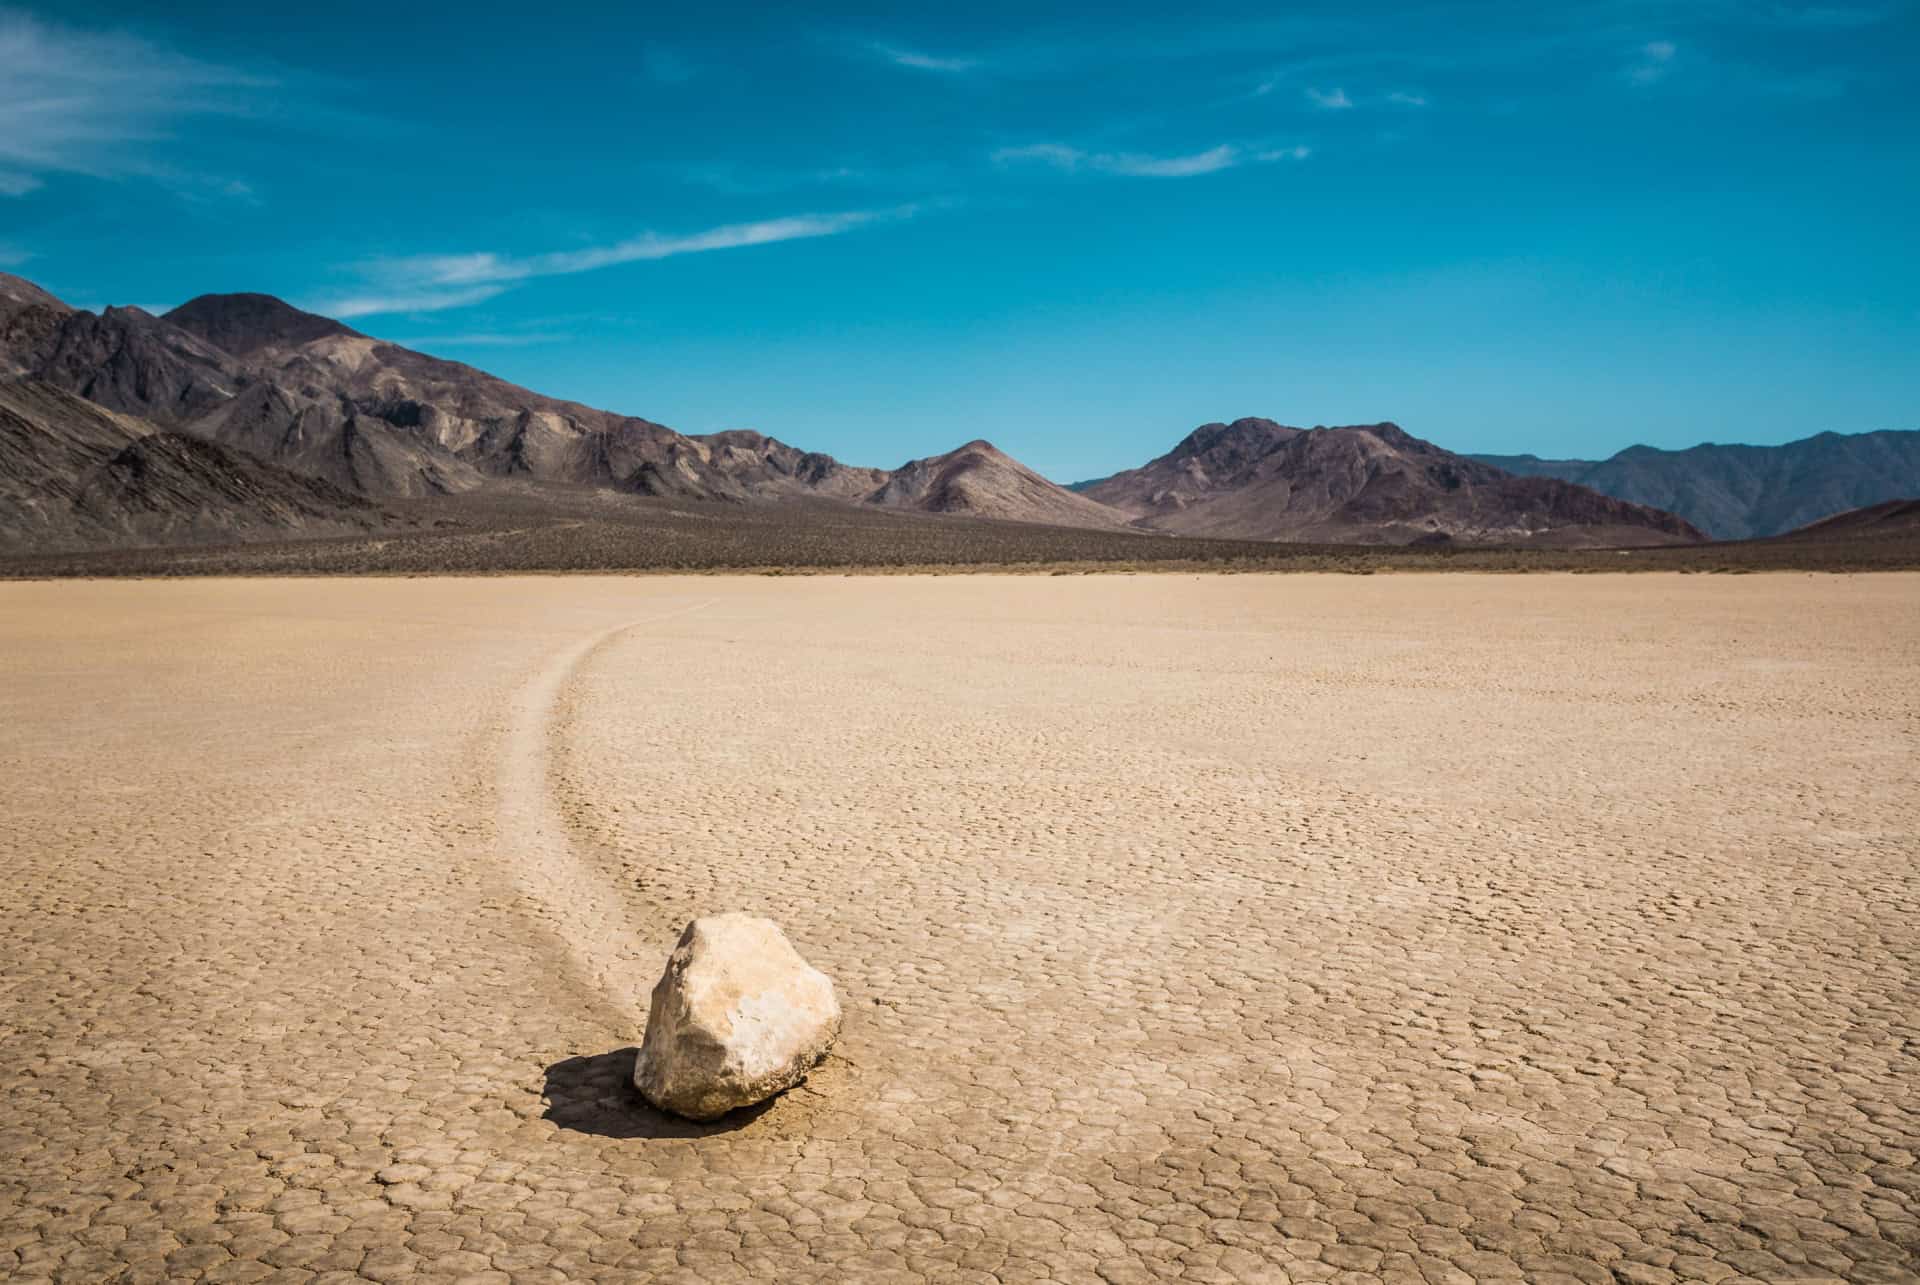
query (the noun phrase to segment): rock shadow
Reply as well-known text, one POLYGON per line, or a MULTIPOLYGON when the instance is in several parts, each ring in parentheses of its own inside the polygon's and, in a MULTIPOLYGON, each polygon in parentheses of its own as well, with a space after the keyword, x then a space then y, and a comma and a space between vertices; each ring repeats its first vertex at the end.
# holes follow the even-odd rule
POLYGON ((761 1117, 773 1104, 773 1099, 729 1113, 717 1121, 699 1123, 663 1112, 647 1103, 631 1082, 638 1048, 631 1046, 596 1055, 571 1057, 546 1067, 544 1094, 548 1106, 541 1117, 564 1129, 600 1137, 631 1139, 700 1138, 737 1131, 761 1117))

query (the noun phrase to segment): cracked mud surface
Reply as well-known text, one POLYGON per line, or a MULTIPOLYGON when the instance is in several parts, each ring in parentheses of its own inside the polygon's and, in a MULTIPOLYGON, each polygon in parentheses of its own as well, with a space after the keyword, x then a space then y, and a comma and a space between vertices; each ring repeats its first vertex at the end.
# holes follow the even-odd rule
POLYGON ((25 1280, 761 1280, 1904 1281, 1920 1275, 1920 576, 1867 577, 1373 577, 278 581, 0 585, 0 1277, 25 1280), (839 986, 848 1017, 836 1053, 800 1090, 711 1127, 654 1114, 626 1088, 650 985, 687 918, 721 908, 767 913, 839 986))

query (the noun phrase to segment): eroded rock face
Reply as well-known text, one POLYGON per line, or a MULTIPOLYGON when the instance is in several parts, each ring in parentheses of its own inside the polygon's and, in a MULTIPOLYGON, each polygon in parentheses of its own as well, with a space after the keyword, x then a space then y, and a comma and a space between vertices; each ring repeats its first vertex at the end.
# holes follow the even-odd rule
POLYGON ((825 1055, 840 1031, 841 1011, 831 980, 800 957, 777 925, 769 919, 738 913, 697 918, 688 925, 653 991, 647 1027, 633 1077, 639 1092, 657 1107, 696 1120, 712 1120, 732 1110, 759 1102, 798 1083, 825 1055))

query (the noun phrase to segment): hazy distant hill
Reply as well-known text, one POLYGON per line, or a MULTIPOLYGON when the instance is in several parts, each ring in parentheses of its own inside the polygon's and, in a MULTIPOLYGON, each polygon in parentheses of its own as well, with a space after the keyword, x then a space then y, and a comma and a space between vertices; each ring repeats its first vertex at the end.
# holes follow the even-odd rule
POLYGON ((1444 450, 1389 424, 1303 429, 1256 417, 1197 428, 1168 453, 1141 467, 1074 487, 1079 493, 1130 514, 1142 528, 1214 537, 1395 543, 1440 539, 1487 542, 1635 545, 1697 541, 1701 534, 1668 513, 1607 497, 1555 478, 1525 478, 1444 450))
POLYGON ((1920 431, 1882 431, 1850 435, 1829 432, 1779 446, 1701 445, 1677 452, 1635 445, 1604 461, 1544 460, 1532 456, 1477 455, 1473 458, 1514 473, 1559 477, 1622 499, 1670 510, 1718 538, 1729 539, 1780 534, 1832 514, 1893 499, 1920 496, 1920 431))

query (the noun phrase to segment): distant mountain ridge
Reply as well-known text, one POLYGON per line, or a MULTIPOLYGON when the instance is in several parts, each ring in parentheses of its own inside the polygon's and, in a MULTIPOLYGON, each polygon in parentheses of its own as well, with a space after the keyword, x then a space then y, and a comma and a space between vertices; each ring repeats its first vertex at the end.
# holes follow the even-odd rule
POLYGON ((1476 455, 1472 458, 1516 474, 1555 477, 1623 499, 1672 511, 1719 539, 1741 539, 1781 534, 1844 511, 1920 495, 1920 431, 1885 430, 1851 435, 1828 432, 1776 446, 1704 444, 1676 452, 1647 446, 1632 446, 1603 461, 1540 459, 1531 455, 1476 455))
POLYGON ((761 462, 736 472, 715 464, 709 446, 647 420, 605 412, 534 393, 469 367, 391 345, 263 294, 201 296, 160 318, 133 308, 111 308, 97 315, 28 299, 12 309, 5 341, 7 369, 66 389, 108 408, 235 448, 350 491, 371 496, 413 496, 469 492, 492 478, 520 477, 690 498, 741 499, 757 492, 820 488, 832 491, 838 463, 820 456, 804 474, 788 477, 761 462))
POLYGON ((1226 538, 1384 543, 1445 540, 1522 543, 1636 544, 1685 543, 1704 538, 1689 524, 1658 510, 1613 499, 1558 479, 1518 477, 1426 442, 1389 423, 1305 429, 1253 417, 1198 427, 1166 454, 1139 468, 1076 486, 1078 493, 1126 512, 1145 529, 1226 538))
MULTIPOLYGON (((336 529, 372 521, 391 501, 507 497, 536 518, 547 487, 662 500, 774 504, 801 501, 1081 528, 1244 539, 1368 543, 1446 542, 1618 546, 1699 541, 1701 533, 1674 515, 1548 476, 1524 477, 1445 450, 1388 423, 1304 430, 1257 417, 1202 426, 1143 467, 1068 490, 980 440, 890 469, 859 467, 746 430, 689 436, 657 423, 539 394, 465 365, 409 350, 263 294, 202 295, 158 318, 138 308, 72 309, 32 283, 0 273, 0 378, 73 399, 0 422, 20 460, 54 460, 26 472, 59 505, 78 505, 75 477, 55 478, 61 467, 84 470, 98 505, 111 495, 131 517, 90 524, 76 507, 70 521, 113 540, 116 533, 336 529), (107 457, 69 447, 99 430, 94 411, 116 414, 130 435, 107 457), (160 510, 196 504, 227 516, 168 525, 160 510), (109 462, 147 438, 154 439, 109 469, 109 462), (217 457, 186 443, 209 443, 229 454, 217 457)), ((0 511, 0 528, 32 526, 0 511)))
MULTIPOLYGON (((1124 519, 1064 490, 982 442, 893 471, 858 467, 742 429, 701 436, 535 393, 470 367, 390 344, 263 294, 202 295, 158 318, 138 308, 110 308, 98 314, 73 309, 30 282, 0 273, 0 376, 37 381, 142 424, 140 433, 169 432, 213 443, 347 495, 373 499, 459 496, 512 482, 602 488, 655 498, 735 502, 806 498, 1033 523, 1122 527, 1124 519)), ((0 428, 61 436, 47 421, 20 418, 0 428)), ((170 462, 185 467, 188 454, 176 451, 170 462)))

